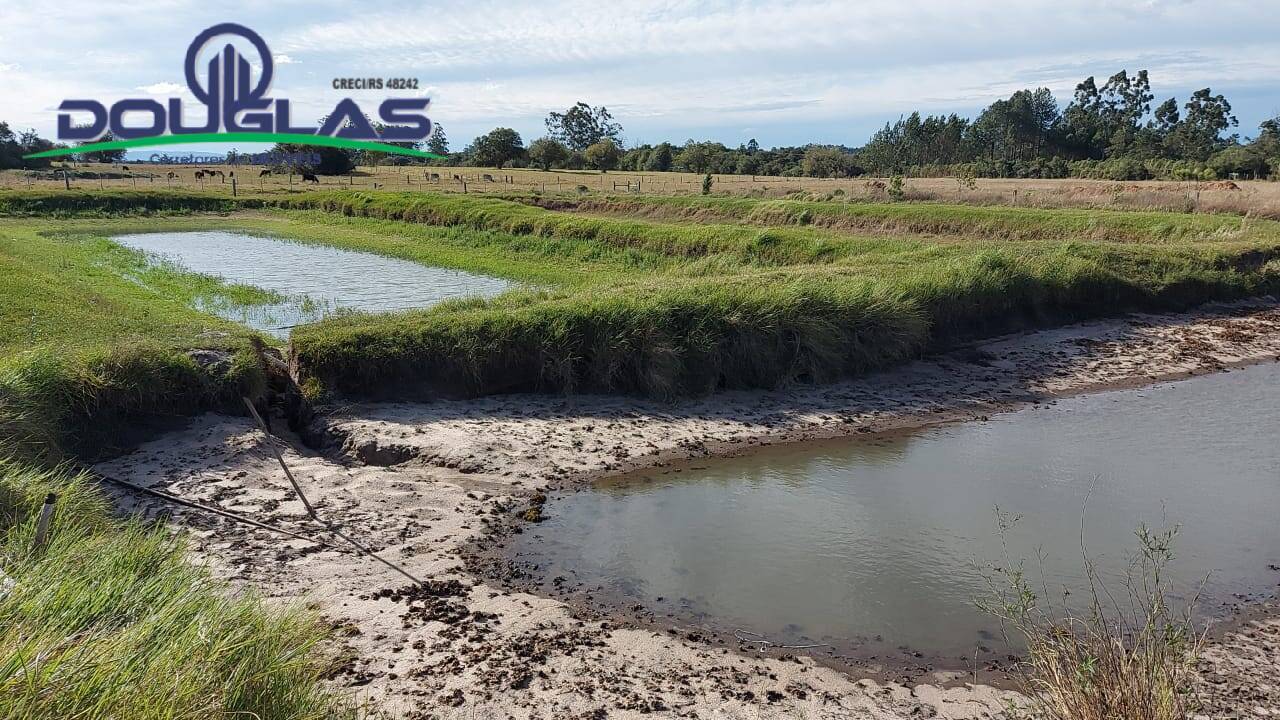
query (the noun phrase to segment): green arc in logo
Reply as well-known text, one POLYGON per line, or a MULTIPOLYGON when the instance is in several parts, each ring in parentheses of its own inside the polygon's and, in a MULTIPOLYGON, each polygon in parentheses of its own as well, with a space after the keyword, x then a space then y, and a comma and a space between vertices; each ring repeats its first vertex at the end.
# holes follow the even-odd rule
POLYGON ((24 158, 44 158, 64 156, 87 152, 181 144, 247 142, 284 143, 343 148, 434 159, 444 159, 441 155, 379 142, 353 140, 339 137, 293 133, 232 132, 228 133, 202 133, 158 136, 126 140, 93 143, 71 148, 63 148, 28 154, 24 158))

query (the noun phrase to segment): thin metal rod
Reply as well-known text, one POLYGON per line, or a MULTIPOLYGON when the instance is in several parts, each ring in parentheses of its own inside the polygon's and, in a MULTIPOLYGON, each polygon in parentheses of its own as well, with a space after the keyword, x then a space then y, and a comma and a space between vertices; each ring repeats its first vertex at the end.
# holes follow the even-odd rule
POLYGON ((265 423, 248 397, 241 397, 244 403, 266 437, 267 442, 283 471, 312 518, 321 523, 329 532, 345 541, 364 554, 374 559, 407 578, 417 585, 422 585, 423 582, 399 566, 383 558, 352 538, 343 533, 327 521, 319 517, 307 499, 300 486, 289 469, 275 443, 275 438, 268 430, 265 423))
POLYGON ((319 517, 300 486, 287 466, 278 448, 275 443, 275 439, 268 429, 264 421, 257 411, 252 402, 246 397, 241 397, 244 403, 266 437, 268 445, 309 515, 319 522, 319 517))
POLYGON ((164 499, 173 503, 221 516, 245 524, 316 544, 326 548, 333 548, 329 544, 317 539, 267 524, 224 509, 187 500, 172 494, 138 485, 130 482, 99 474, 93 473, 101 479, 116 484, 134 491, 164 499))

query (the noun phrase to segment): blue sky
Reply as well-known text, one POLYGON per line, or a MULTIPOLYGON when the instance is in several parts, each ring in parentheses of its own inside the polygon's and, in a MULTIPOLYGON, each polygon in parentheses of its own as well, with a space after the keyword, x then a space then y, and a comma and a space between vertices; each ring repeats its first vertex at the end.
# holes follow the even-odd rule
POLYGON ((292 98, 297 120, 314 120, 348 94, 372 111, 388 91, 336 91, 330 86, 334 77, 412 77, 432 99, 431 118, 444 126, 455 149, 496 126, 515 127, 528 142, 542 134, 544 114, 581 100, 610 107, 630 144, 696 138, 736 145, 754 137, 767 146, 814 142, 859 145, 881 124, 911 110, 968 114, 1022 87, 1048 86, 1065 106, 1077 81, 1090 74, 1103 79, 1121 68, 1150 70, 1157 101, 1209 85, 1234 103, 1242 134, 1252 135, 1260 121, 1280 111, 1280 4, 1270 0, 1045 0, 938 2, 919 0, 752 2, 467 1, 350 3, 327 0, 197 3, 168 0, 115 2, 4 0, 0 5, 0 119, 53 136, 56 106, 63 98, 190 97, 183 79, 183 56, 192 37, 213 23, 242 22, 263 35, 277 60, 271 96, 292 98))

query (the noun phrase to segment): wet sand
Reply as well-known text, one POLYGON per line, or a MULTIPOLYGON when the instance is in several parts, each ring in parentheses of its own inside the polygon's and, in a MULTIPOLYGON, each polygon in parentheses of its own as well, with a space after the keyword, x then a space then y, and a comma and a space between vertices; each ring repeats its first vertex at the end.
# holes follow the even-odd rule
MULTIPOLYGON (((694 457, 742 452, 761 445, 961 421, 1075 394, 1142 385, 1280 358, 1280 305, 1267 302, 1216 306, 1177 316, 1143 315, 1000 338, 855 381, 769 392, 734 392, 676 405, 613 397, 514 396, 427 404, 354 404, 331 410, 310 429, 315 450, 292 438, 284 456, 321 514, 429 584, 419 588, 370 558, 306 543, 125 492, 116 495, 123 509, 168 514, 175 525, 190 529, 193 546, 219 576, 257 587, 274 598, 313 602, 335 625, 349 658, 332 681, 353 688, 395 716, 547 718, 660 717, 975 718, 997 715, 1016 694, 971 681, 970 673, 932 673, 924 662, 905 682, 854 677, 788 650, 748 651, 696 630, 653 628, 613 619, 579 618, 565 602, 514 589, 474 571, 466 558, 537 511, 546 491, 569 488, 602 476, 694 457)), ((104 474, 247 514, 289 529, 316 532, 269 451, 266 438, 245 419, 207 414, 186 427, 96 468, 104 474)), ((1276 677, 1274 641, 1262 649, 1225 637, 1212 647, 1226 682, 1205 685, 1206 696, 1227 704, 1251 668, 1261 677, 1276 677)), ((1277 621, 1265 614, 1250 620, 1273 632, 1277 621)), ((1273 688, 1256 703, 1278 706, 1273 688)))

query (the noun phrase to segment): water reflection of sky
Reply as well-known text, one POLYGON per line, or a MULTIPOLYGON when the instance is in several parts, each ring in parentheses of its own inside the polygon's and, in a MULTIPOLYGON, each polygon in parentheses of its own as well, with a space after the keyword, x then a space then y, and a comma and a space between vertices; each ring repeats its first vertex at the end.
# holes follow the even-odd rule
POLYGON ((222 298, 206 298, 199 304, 202 310, 284 338, 290 326, 313 321, 339 310, 386 312, 427 307, 451 298, 496 295, 513 286, 507 280, 419 264, 378 255, 233 232, 195 232, 130 234, 111 238, 116 242, 176 263, 186 270, 219 277, 230 283, 243 283, 279 293, 286 298, 285 302, 251 306, 235 305, 222 298))
POLYGON ((991 635, 995 627, 972 604, 988 590, 973 564, 1005 563, 995 527, 995 506, 1022 517, 1007 537, 1012 559, 1024 558, 1038 583, 1043 552, 1044 592, 1057 599, 1065 587, 1084 599, 1080 550, 1082 510, 1089 492, 1084 539, 1091 557, 1114 584, 1136 548, 1137 524, 1180 525, 1172 576, 1188 596, 1208 574, 1207 601, 1230 600, 1232 591, 1271 591, 1279 578, 1267 565, 1280 562, 1280 525, 1274 521, 1280 502, 1280 447, 1273 438, 1280 409, 1280 365, 1271 364, 1150 388, 1081 397, 973 423, 884 438, 777 447, 749 456, 697 463, 679 472, 664 467, 558 499, 547 507, 548 521, 517 540, 516 550, 568 577, 662 608, 709 614, 725 624, 778 635, 801 634, 809 638, 875 637, 947 654, 971 654, 974 641, 991 635))

